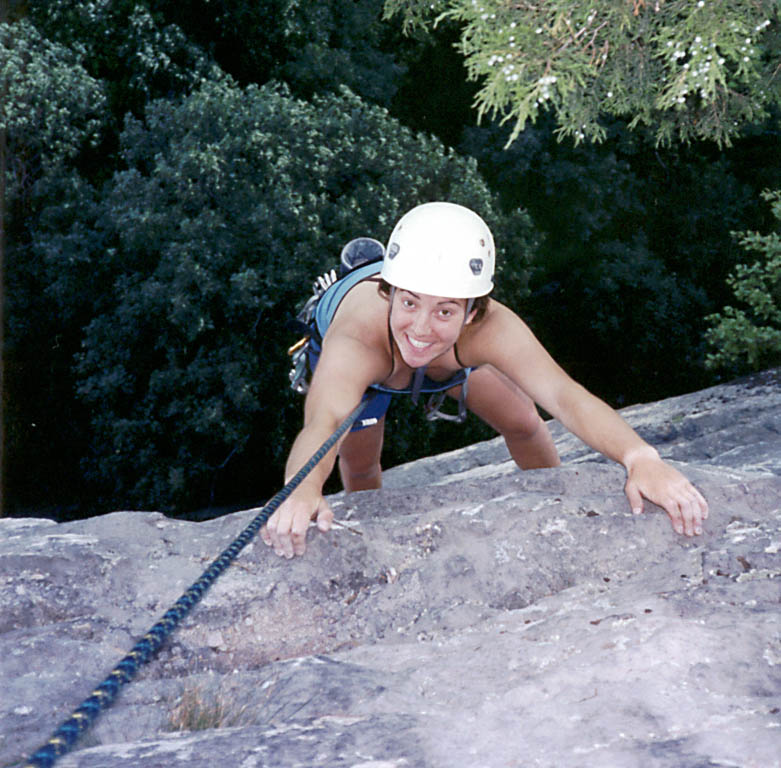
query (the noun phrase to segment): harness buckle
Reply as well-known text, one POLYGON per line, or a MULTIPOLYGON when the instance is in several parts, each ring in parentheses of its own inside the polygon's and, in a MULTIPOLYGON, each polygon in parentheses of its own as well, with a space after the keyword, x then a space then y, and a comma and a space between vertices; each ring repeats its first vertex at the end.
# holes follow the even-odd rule
POLYGON ((308 367, 307 363, 306 346, 302 346, 293 354, 293 364, 289 373, 289 378, 292 389, 300 394, 305 394, 308 390, 307 373, 308 367))
POLYGON ((461 386, 461 393, 458 400, 458 414, 449 414, 441 410, 443 404, 447 393, 443 391, 433 393, 424 405, 425 418, 429 421, 442 420, 457 423, 463 423, 467 417, 466 399, 468 391, 468 378, 466 378, 461 386))
MULTIPOLYGON (((288 354, 292 359, 292 366, 288 376, 293 390, 300 394, 305 394, 309 387, 307 379, 308 370, 307 349, 311 339, 311 334, 307 334, 288 349, 288 354)), ((338 280, 336 270, 332 269, 316 279, 312 286, 312 294, 306 301, 296 318, 300 324, 311 327, 318 302, 327 289, 338 280)))

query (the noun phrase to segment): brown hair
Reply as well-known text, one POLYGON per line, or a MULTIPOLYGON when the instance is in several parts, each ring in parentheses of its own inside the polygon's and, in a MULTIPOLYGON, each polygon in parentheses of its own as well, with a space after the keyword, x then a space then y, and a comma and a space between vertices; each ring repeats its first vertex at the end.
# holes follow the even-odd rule
MULTIPOLYGON (((489 295, 475 297, 473 302, 472 309, 475 313, 473 322, 479 322, 485 314, 489 303, 489 295)), ((389 300, 392 286, 381 277, 378 281, 378 292, 385 298, 389 300)))

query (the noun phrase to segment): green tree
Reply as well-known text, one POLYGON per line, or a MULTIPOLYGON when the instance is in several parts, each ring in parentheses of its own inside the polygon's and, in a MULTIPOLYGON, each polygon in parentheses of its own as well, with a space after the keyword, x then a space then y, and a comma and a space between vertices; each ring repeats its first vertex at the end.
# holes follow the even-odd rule
POLYGON ((781 80, 776 76, 781 48, 777 0, 545 0, 541 2, 512 2, 493 0, 385 0, 386 16, 401 14, 407 29, 434 19, 455 19, 462 27, 460 45, 471 78, 482 83, 476 99, 479 115, 488 114, 513 123, 510 142, 545 110, 554 112, 560 134, 577 140, 605 138, 604 116, 627 118, 632 126, 649 126, 660 143, 704 138, 728 145, 744 125, 765 119, 771 106, 781 103, 781 80))
POLYGON ((711 326, 705 337, 712 351, 708 354, 707 363, 712 368, 725 368, 733 371, 750 370, 754 371, 781 364, 781 226, 781 190, 765 192, 762 197, 770 203, 773 214, 777 221, 776 230, 766 234, 748 231, 735 233, 744 250, 758 252, 760 257, 750 263, 739 264, 727 281, 741 307, 725 306, 722 311, 707 318, 711 326))
POLYGON ((29 213, 35 185, 45 175, 73 160, 87 146, 96 144, 102 126, 105 97, 101 83, 88 74, 83 65, 84 50, 78 47, 71 49, 48 40, 27 19, 0 25, 0 84, 4 97, 0 107, 0 119, 7 134, 9 163, 7 195, 12 204, 20 207, 21 216, 29 213))
POLYGON ((394 26, 382 23, 383 0, 319 0, 315 2, 300 0, 227 0, 217 3, 206 0, 151 0, 149 5, 180 28, 210 56, 226 72, 243 84, 283 80, 295 95, 307 97, 346 86, 366 100, 386 106, 391 103, 402 68, 398 50, 408 48, 411 43, 402 41, 394 26))
POLYGON ((82 64, 89 74, 103 83, 108 99, 108 107, 119 127, 127 110, 139 115, 148 99, 168 97, 184 92, 208 74, 209 62, 200 49, 190 41, 176 24, 169 23, 161 13, 154 11, 153 3, 135 0, 29 0, 28 11, 30 18, 46 38, 65 47, 80 51, 82 64))
MULTIPOLYGON (((314 276, 337 262, 342 243, 365 233, 384 239, 400 213, 422 200, 446 198, 475 207, 493 224, 505 255, 505 283, 521 295, 531 240, 528 218, 518 211, 502 215, 472 161, 464 160, 432 138, 418 136, 393 121, 384 109, 369 106, 348 91, 303 102, 279 86, 241 88, 225 79, 206 83, 181 103, 158 101, 149 105, 143 122, 129 118, 121 141, 127 169, 116 174, 103 196, 97 223, 106 250, 92 254, 94 269, 113 278, 86 331, 78 365, 79 395, 92 411, 94 452, 85 465, 89 479, 102 489, 106 503, 170 509, 265 493, 279 482, 284 455, 301 422, 300 402, 287 388, 286 325, 314 276)), ((63 273, 71 265, 68 240, 58 242, 63 273)), ((411 442, 408 425, 399 427, 397 440, 411 442)))
MULTIPOLYGON (((67 228, 92 195, 72 166, 82 154, 92 151, 101 137, 106 99, 102 85, 88 74, 82 64, 83 51, 48 41, 27 19, 0 26, 0 128, 7 136, 7 157, 4 232, 6 239, 4 274, 5 285, 4 384, 7 466, 6 507, 9 499, 49 493, 67 496, 72 486, 73 457, 80 432, 76 408, 63 405, 72 401, 72 356, 77 349, 78 328, 73 326, 74 312, 67 315, 53 310, 52 298, 48 293, 51 264, 36 247, 35 238, 50 225, 67 228), (57 206, 57 215, 47 221, 54 200, 57 206)), ((70 301, 77 302, 89 283, 74 287, 70 301)))

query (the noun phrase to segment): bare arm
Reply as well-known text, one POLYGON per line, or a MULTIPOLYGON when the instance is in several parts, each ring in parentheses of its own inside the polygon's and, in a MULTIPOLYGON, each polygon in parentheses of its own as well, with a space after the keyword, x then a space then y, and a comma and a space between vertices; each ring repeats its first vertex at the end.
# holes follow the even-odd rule
MULTIPOLYGON (((339 426, 359 402, 367 387, 388 370, 383 357, 354 337, 340 333, 328 333, 305 403, 304 426, 295 439, 286 463, 285 480, 292 478, 339 426)), ((316 465, 298 487, 271 517, 261 532, 264 543, 274 547, 275 553, 288 557, 303 554, 309 521, 315 516, 320 530, 329 530, 334 516, 323 496, 322 489, 334 466, 338 452, 338 444, 316 465)))
POLYGON ((521 319, 505 306, 494 303, 484 326, 475 329, 470 349, 481 350, 482 362, 490 363, 501 370, 530 395, 534 400, 572 432, 597 451, 624 466, 627 471, 626 494, 634 512, 643 511, 643 496, 666 510, 676 532, 692 535, 702 532, 702 521, 708 514, 707 503, 696 488, 678 471, 661 460, 657 451, 640 437, 618 413, 571 378, 552 358, 521 319))

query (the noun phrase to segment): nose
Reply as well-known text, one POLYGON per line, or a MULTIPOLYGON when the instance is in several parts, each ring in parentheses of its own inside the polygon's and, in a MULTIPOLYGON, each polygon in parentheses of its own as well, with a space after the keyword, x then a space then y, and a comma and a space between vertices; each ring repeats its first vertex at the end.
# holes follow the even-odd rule
POLYGON ((430 331, 430 324, 428 314, 422 311, 416 313, 412 326, 413 333, 417 336, 426 337, 430 331))

